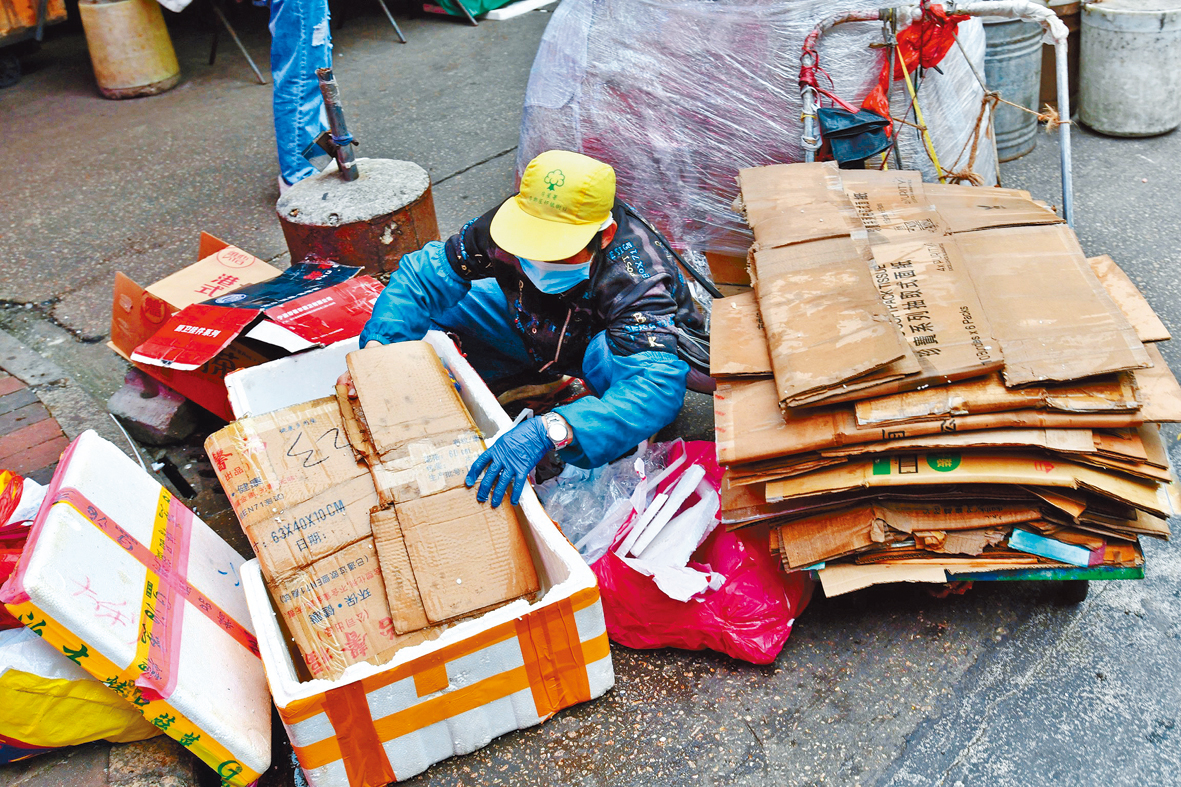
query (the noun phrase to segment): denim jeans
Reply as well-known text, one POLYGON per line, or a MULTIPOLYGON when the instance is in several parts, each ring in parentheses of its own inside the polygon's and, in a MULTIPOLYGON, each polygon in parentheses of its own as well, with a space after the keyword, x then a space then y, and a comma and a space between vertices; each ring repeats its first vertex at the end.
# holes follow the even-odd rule
POLYGON ((302 155, 305 148, 329 126, 315 69, 331 66, 331 40, 329 28, 329 12, 327 0, 272 0, 269 25, 272 37, 271 60, 274 123, 280 174, 289 185, 311 175, 316 171, 302 155))

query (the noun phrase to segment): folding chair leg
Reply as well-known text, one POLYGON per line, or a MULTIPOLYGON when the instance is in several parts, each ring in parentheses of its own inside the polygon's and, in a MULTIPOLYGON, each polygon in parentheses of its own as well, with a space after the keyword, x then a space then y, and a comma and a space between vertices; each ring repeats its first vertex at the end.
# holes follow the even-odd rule
POLYGON ((478 26, 478 22, 472 15, 468 9, 463 4, 462 0, 455 0, 456 4, 460 7, 464 15, 471 24, 473 26, 478 26))
POLYGON ((392 26, 393 26, 398 37, 401 43, 405 44, 407 41, 400 28, 388 8, 384 0, 377 0, 392 26))
POLYGON ((219 31, 215 26, 213 33, 212 41, 208 64, 211 66, 215 63, 219 40, 219 31))
POLYGON ((266 85, 267 81, 264 79, 251 56, 242 43, 230 23, 216 3, 212 1, 211 6, 216 14, 231 36, 234 42, 248 62, 260 84, 266 85))

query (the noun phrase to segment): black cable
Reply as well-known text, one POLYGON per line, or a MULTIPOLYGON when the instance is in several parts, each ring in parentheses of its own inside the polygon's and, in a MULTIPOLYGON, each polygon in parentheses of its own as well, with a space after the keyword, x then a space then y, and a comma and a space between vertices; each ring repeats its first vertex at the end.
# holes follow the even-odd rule
POLYGON ((702 274, 687 263, 664 236, 650 223, 631 208, 628 204, 620 201, 626 213, 636 219, 655 235, 658 242, 666 248, 676 260, 694 279, 702 287, 715 299, 720 299, 724 297, 720 290, 702 274))

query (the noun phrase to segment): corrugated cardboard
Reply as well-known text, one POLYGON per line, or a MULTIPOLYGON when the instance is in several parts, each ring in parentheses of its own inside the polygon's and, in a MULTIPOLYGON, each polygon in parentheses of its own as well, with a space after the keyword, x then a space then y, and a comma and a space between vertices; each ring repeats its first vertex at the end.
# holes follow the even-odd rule
POLYGON ((406 547, 395 509, 372 512, 371 523, 395 631, 401 634, 419 630, 429 625, 422 599, 406 547))
POLYGON ((1138 369, 1133 373, 1142 403, 1140 413, 1145 422, 1181 422, 1181 387, 1158 349, 1153 344, 1143 345, 1153 366, 1146 369, 1138 369))
POLYGON ((116 273, 112 310, 111 341, 122 354, 129 357, 137 346, 157 331, 172 314, 186 307, 232 291, 246 285, 266 281, 280 275, 281 271, 235 247, 223 244, 209 236, 211 243, 206 246, 203 232, 203 250, 211 248, 216 250, 190 266, 144 288, 120 272, 116 273))
POLYGON ((710 372, 712 377, 728 377, 769 376, 771 372, 771 361, 754 291, 750 291, 713 301, 711 313, 710 372))
MULTIPOLYGON (((591 570, 545 514, 530 487, 525 489, 519 510, 542 586, 542 595, 523 598, 483 614, 439 627, 446 629, 435 639, 399 649, 386 664, 354 663, 335 681, 308 680, 290 648, 256 561, 249 561, 241 577, 252 615, 260 629, 260 645, 272 696, 310 787, 345 787, 407 779, 457 752, 474 752, 497 736, 543 722, 563 708, 600 696, 615 682, 597 583, 591 570)), ((432 330, 426 337, 450 371, 473 418, 489 435, 511 426, 511 421, 481 379, 444 335, 432 330)), ((342 357, 340 370, 331 373, 328 383, 345 370, 342 357)))
POLYGON ((1039 485, 1089 490, 1159 516, 1171 516, 1174 512, 1167 489, 1156 483, 1134 479, 1055 459, 1000 452, 948 453, 914 453, 890 455, 844 465, 789 479, 767 483, 765 492, 768 502, 784 499, 873 487, 923 484, 938 485, 961 484, 1023 484, 1035 478, 1039 485))
POLYGON ((1061 225, 1004 228, 958 234, 956 239, 1005 358, 1004 378, 1007 385, 1018 386, 1050 380, 1067 381, 1108 373, 1147 367, 1151 363, 1132 327, 1095 276, 1070 228, 1061 225))
POLYGON ((798 569, 847 555, 885 542, 887 537, 884 524, 878 516, 873 505, 862 505, 854 508, 800 519, 772 529, 772 544, 776 545, 786 569, 798 569))
POLYGON ((787 569, 798 569, 906 538, 912 534, 925 533, 928 540, 938 542, 924 546, 934 551, 978 554, 984 543, 997 543, 1003 536, 1006 528, 1038 518, 1041 514, 1036 506, 974 501, 968 499, 950 504, 885 503, 879 502, 858 505, 792 521, 774 528, 782 559, 787 569), (958 531, 988 532, 989 536, 975 536, 964 539, 954 538, 958 531), (998 528, 1001 536, 993 537, 998 528))
POLYGON ((369 535, 369 510, 379 504, 365 464, 358 462, 344 433, 344 424, 335 398, 328 398, 238 421, 209 436, 204 445, 225 491, 269 578, 281 576, 369 535))
POLYGON ((1088 263, 1113 300, 1134 328, 1140 341, 1146 343, 1164 341, 1171 338, 1170 333, 1139 290, 1125 272, 1107 255, 1088 258, 1088 263))
POLYGON ((368 277, 352 280, 361 269, 323 261, 294 263, 280 275, 264 282, 238 287, 224 295, 184 307, 132 352, 132 359, 139 363, 185 370, 196 369, 212 360, 232 342, 242 337, 276 348, 277 355, 296 352, 360 333, 381 289, 377 281, 368 277))
POLYGON ((943 584, 947 582, 946 569, 941 565, 860 565, 838 564, 821 569, 818 574, 826 597, 833 597, 874 585, 901 582, 917 582, 943 584))
POLYGON ((359 350, 347 355, 347 363, 358 398, 363 405, 367 428, 373 448, 381 459, 411 441, 476 430, 436 352, 424 341, 388 344, 359 350))
POLYGON ((495 508, 477 501, 471 490, 461 488, 397 504, 396 510, 406 549, 427 617, 432 623, 444 621, 505 602, 539 590, 538 578, 514 508, 508 504, 495 508))
POLYGON ((397 634, 393 627, 374 542, 368 538, 344 548, 306 567, 297 569, 269 586, 272 596, 313 677, 335 679, 350 665, 361 662, 381 663, 402 647, 421 642, 438 635, 440 631, 428 629, 404 636, 397 634))
POLYGON ((922 365, 921 384, 938 384, 984 374, 1001 368, 1003 360, 987 314, 965 269, 955 241, 919 238, 901 240, 873 247, 873 275, 881 298, 922 365))
POLYGON ((844 195, 839 170, 834 162, 806 164, 800 163, 743 169, 739 171, 740 204, 755 235, 755 250, 767 249, 820 239, 846 236, 861 229, 861 223, 844 195))
POLYGON ((1007 388, 998 373, 978 379, 967 380, 921 390, 862 400, 854 403, 858 423, 864 425, 886 425, 898 422, 1024 409, 1051 409, 1077 413, 1126 412, 1137 410, 1141 406, 1132 374, 1124 373, 1077 383, 1007 388))
POLYGON ((1025 410, 951 417, 935 420, 917 421, 883 427, 858 425, 852 405, 838 405, 781 411, 778 406, 774 384, 766 379, 720 384, 715 394, 715 427, 719 462, 726 464, 750 462, 840 446, 942 433, 1007 428, 1120 428, 1139 425, 1144 422, 1144 412, 1112 413, 1063 413, 1051 411, 1025 410))
POLYGON ((953 233, 1010 226, 1060 224, 1065 221, 1051 210, 1031 200, 1028 193, 1016 190, 933 183, 924 185, 925 194, 953 233))
POLYGON ((346 358, 358 397, 350 398, 343 386, 338 386, 337 398, 345 421, 347 437, 358 455, 364 456, 383 506, 460 487, 471 465, 484 450, 484 445, 436 352, 422 341, 387 345, 351 352, 346 358))
MULTIPOLYGON (((870 273, 867 252, 857 248, 849 237, 836 237, 783 248, 765 249, 754 253, 755 290, 780 400, 786 406, 795 406, 830 392, 834 388, 909 357, 909 352, 879 296, 870 273)), ((919 369, 912 359, 905 369, 886 378, 890 380, 919 369)))

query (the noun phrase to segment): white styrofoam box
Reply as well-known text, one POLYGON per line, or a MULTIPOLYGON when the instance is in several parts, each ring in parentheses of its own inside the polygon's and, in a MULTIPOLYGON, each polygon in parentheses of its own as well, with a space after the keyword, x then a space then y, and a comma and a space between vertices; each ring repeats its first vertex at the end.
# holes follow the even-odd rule
POLYGON ((230 372, 225 378, 231 408, 236 419, 252 417, 317 399, 334 396, 336 380, 347 368, 345 359, 348 353, 358 349, 358 337, 353 337, 313 351, 296 354, 271 362, 230 372))
MULTIPOLYGON (((501 734, 540 723, 561 708, 600 696, 615 684, 604 619, 595 575, 545 513, 530 487, 523 493, 519 513, 542 584, 542 596, 532 603, 524 598, 447 628, 437 639, 405 648, 386 664, 352 664, 338 680, 300 680, 256 560, 247 563, 242 576, 271 692, 311 787, 375 787, 389 780, 409 778, 444 758, 474 751, 501 734), (341 724, 348 724, 349 735, 337 736, 341 724), (366 755, 357 756, 357 747, 366 747, 366 755)), ((512 424, 488 388, 445 335, 433 331, 426 336, 454 378, 461 396, 480 429, 488 436, 512 424)), ((290 405, 282 385, 272 394, 259 385, 240 400, 250 413, 260 413, 290 405)), ((285 380, 279 360, 255 369, 277 381, 285 380)), ((342 354, 339 367, 326 365, 322 373, 334 380, 345 368, 342 354)), ((305 354, 335 353, 333 346, 305 354)))
POLYGON ((20 565, 0 597, 21 621, 140 709, 147 719, 181 742, 235 785, 247 785, 270 766, 270 701, 241 582, 242 557, 125 454, 90 430, 75 439, 63 456, 32 529, 20 565))

